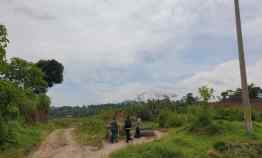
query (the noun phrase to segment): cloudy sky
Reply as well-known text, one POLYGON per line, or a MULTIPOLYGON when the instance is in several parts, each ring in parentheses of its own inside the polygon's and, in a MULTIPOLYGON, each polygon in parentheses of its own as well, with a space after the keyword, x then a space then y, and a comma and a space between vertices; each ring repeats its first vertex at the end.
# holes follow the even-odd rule
MULTIPOLYGON (((141 93, 150 93, 154 92, 184 94, 188 92, 196 92, 199 86, 208 85, 216 89, 216 93, 229 88, 235 88, 240 86, 239 71, 235 30, 233 0, 111 0, 0 0, 0 22, 8 27, 10 43, 8 50, 8 57, 18 56, 29 60, 36 61, 40 59, 56 59, 62 62, 65 67, 64 83, 49 90, 49 94, 52 98, 52 104, 57 106, 90 104, 112 102, 117 102, 132 98, 141 93)), ((240 0, 248 68, 248 80, 262 86, 262 75, 261 71, 262 65, 262 15, 262 0, 240 0)))

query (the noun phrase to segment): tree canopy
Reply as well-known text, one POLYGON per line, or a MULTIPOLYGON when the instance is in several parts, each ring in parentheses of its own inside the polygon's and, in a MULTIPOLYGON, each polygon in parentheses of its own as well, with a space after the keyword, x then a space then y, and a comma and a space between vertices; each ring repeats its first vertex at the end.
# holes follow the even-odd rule
MULTIPOLYGON (((223 100, 241 100, 241 96, 242 90, 241 88, 238 88, 234 90, 227 90, 221 93, 222 99, 223 100)), ((250 83, 252 84, 248 85, 249 95, 250 99, 258 99, 260 93, 262 93, 262 89, 258 86, 254 85, 256 84, 250 83)))
POLYGON ((12 58, 10 63, 8 64, 5 75, 6 74, 5 78, 14 83, 18 86, 25 89, 29 88, 30 89, 34 92, 37 93, 45 93, 47 90, 47 83, 44 79, 44 73, 34 64, 23 59, 19 58, 12 58))
POLYGON ((51 60, 41 60, 36 63, 37 67, 39 67, 42 71, 44 74, 44 78, 47 83, 48 83, 48 87, 53 87, 54 84, 59 84, 63 82, 63 74, 64 68, 62 64, 57 61, 53 59, 51 60))

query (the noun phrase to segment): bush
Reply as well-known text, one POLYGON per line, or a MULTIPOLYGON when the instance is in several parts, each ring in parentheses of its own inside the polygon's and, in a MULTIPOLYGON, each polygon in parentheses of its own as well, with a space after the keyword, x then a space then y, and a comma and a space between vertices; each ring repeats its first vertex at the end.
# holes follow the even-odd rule
POLYGON ((257 121, 262 122, 262 113, 260 112, 253 112, 252 117, 253 120, 257 121))
POLYGON ((8 126, 6 124, 6 122, 5 124, 1 118, 1 115, 0 117, 0 147, 4 145, 6 143, 8 135, 8 126))
POLYGON ((11 82, 5 81, 0 81, 0 114, 2 118, 2 120, 6 121, 7 120, 12 120, 17 118, 19 113, 18 107, 18 103, 22 102, 21 101, 21 95, 23 95, 23 92, 19 89, 14 86, 11 82))
POLYGON ((220 120, 235 121, 243 121, 243 113, 242 111, 238 109, 226 108, 218 108, 214 109, 214 119, 220 120))
POLYGON ((151 111, 147 110, 144 110, 138 113, 138 117, 142 119, 144 121, 152 121, 156 118, 155 117, 151 111))
POLYGON ((189 131, 200 134, 204 134, 211 135, 217 134, 221 132, 221 128, 220 128, 217 126, 212 118, 212 114, 209 110, 204 108, 205 109, 199 109, 198 113, 194 116, 194 118, 191 124, 190 123, 189 131))
POLYGON ((182 126, 186 121, 186 119, 185 115, 176 113, 177 112, 173 112, 163 111, 165 112, 161 112, 158 120, 159 126, 159 127, 163 128, 178 127, 182 126))

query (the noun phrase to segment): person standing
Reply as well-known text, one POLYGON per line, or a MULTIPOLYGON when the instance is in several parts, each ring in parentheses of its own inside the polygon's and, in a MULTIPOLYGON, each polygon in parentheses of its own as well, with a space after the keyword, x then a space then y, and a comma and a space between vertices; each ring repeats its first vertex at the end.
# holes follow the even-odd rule
POLYGON ((135 138, 140 138, 141 136, 141 125, 142 123, 140 118, 137 118, 136 125, 135 138))
POLYGON ((130 132, 132 127, 132 123, 129 116, 128 115, 125 121, 124 127, 126 134, 126 140, 127 144, 131 139, 132 141, 131 136, 130 132))
POLYGON ((112 122, 110 123, 111 131, 111 143, 113 143, 117 142, 118 132, 118 125, 116 119, 117 118, 113 118, 112 122))

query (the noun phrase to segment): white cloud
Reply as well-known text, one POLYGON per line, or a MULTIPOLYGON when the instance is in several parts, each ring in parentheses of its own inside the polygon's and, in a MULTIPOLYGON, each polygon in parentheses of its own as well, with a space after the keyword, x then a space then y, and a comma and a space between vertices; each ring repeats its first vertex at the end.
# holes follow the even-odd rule
MULTIPOLYGON (((206 85, 215 89, 218 96, 221 92, 230 89, 235 89, 241 87, 240 74, 239 65, 238 60, 232 60, 215 66, 209 70, 197 73, 191 77, 187 79, 183 80, 176 84, 178 85, 177 89, 181 91, 180 92, 185 94, 185 93, 190 91, 196 93, 197 93, 199 87, 204 86, 206 85)), ((256 63, 247 67, 248 71, 248 82, 250 83, 254 83, 259 86, 262 86, 262 77, 261 73, 262 63, 262 59, 259 59, 256 63)))
MULTIPOLYGON (((64 63, 65 67, 65 81, 63 85, 51 89, 49 93, 52 97, 54 105, 83 104, 122 100, 133 96, 144 91, 170 89, 181 88, 184 92, 191 89, 185 82, 195 83, 192 86, 208 82, 214 85, 220 85, 220 89, 225 88, 229 80, 214 81, 223 74, 227 74, 233 81, 238 71, 231 72, 231 68, 223 72, 219 71, 233 66, 236 71, 238 67, 234 62, 229 62, 219 65, 212 77, 204 77, 210 74, 201 71, 206 70, 212 64, 206 63, 202 64, 200 60, 206 61, 206 57, 201 56, 212 56, 210 52, 202 52, 191 47, 200 39, 211 39, 202 44, 202 48, 212 45, 214 50, 218 50, 222 52, 233 52, 235 45, 229 48, 221 48, 216 43, 225 39, 233 41, 235 38, 233 1, 223 0, 165 0, 161 1, 156 0, 64 0, 0 0, 0 22, 7 25, 11 41, 8 51, 8 57, 17 56, 36 61, 41 58, 54 58, 64 63), (185 53, 194 59, 189 62, 184 58, 185 53), (193 79, 187 77, 195 71, 193 79), (186 81, 177 81, 186 76, 186 81)), ((260 8, 262 1, 258 0, 241 1, 244 25, 243 29, 248 41, 248 50, 252 49, 251 55, 256 56, 259 52, 261 33, 260 28, 262 13, 260 8)), ((223 59, 223 61, 233 59, 224 53, 218 60, 223 59)), ((232 86, 237 86, 237 82, 232 86)))

